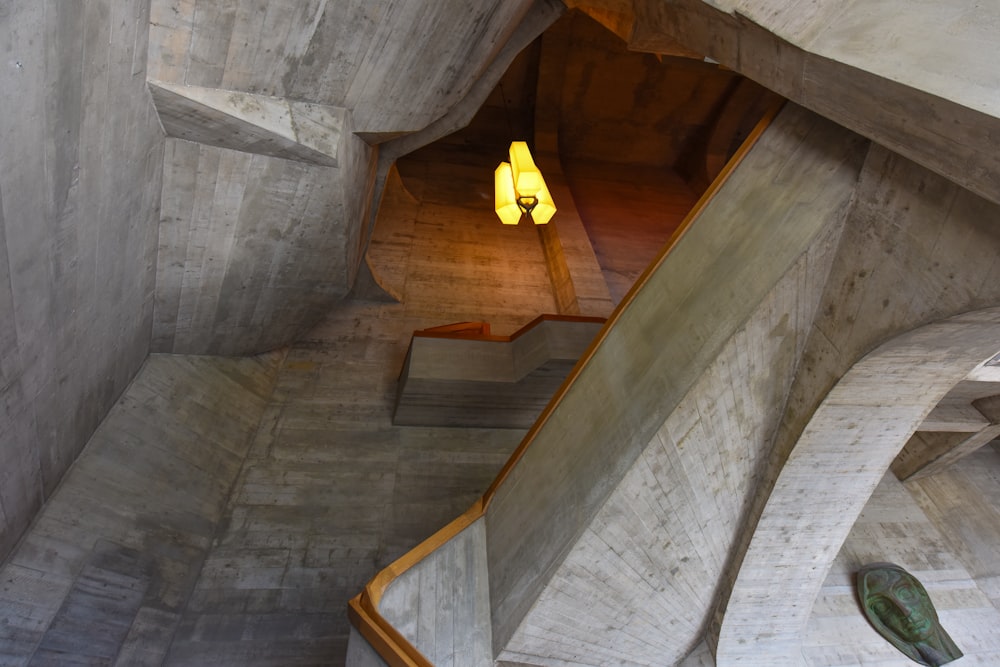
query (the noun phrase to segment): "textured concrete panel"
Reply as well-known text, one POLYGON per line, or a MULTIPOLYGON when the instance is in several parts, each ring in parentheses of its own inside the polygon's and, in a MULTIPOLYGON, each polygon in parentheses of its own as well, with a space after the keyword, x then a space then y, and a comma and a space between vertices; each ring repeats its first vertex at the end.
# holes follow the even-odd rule
POLYGON ((168 136, 208 145, 333 167, 338 166, 338 149, 347 111, 343 109, 231 91, 150 81, 149 86, 160 120, 168 136))
POLYGON ((350 290, 360 259, 360 239, 370 198, 374 161, 372 150, 346 130, 337 151, 340 168, 324 167, 172 139, 167 141, 161 214, 153 336, 153 350, 183 353, 243 354, 272 349, 292 341, 350 290))
POLYGON ((463 99, 483 71, 492 62, 534 2, 530 0, 493 0, 471 3, 454 0, 279 0, 263 6, 252 0, 225 3, 203 0, 153 0, 150 45, 150 78, 174 83, 243 91, 349 108, 353 111, 358 132, 393 133, 421 130, 463 99))
POLYGON ((732 335, 737 331, 779 280, 827 227, 841 219, 853 192, 865 145, 859 138, 800 109, 788 108, 774 123, 664 261, 617 320, 560 403, 537 432, 535 441, 500 488, 487 514, 495 652, 503 648, 564 557, 657 430, 732 335), (749 259, 764 254, 770 259, 766 266, 756 265, 749 259))
POLYGON ((379 604, 380 614, 397 629, 436 667, 486 667, 492 664, 492 651, 485 529, 484 522, 481 518, 398 578, 387 588, 379 604))
POLYGON ((290 350, 240 480, 234 485, 225 527, 200 574, 164 664, 180 666, 342 665, 348 650, 347 603, 374 574, 455 517, 481 495, 523 435, 522 430, 393 426, 391 419, 396 380, 413 330, 464 320, 489 320, 497 334, 509 334, 552 307, 541 247, 534 228, 505 229, 479 195, 481 188, 491 187, 492 165, 483 168, 481 154, 471 153, 450 163, 414 155, 399 167, 421 198, 414 220, 385 220, 396 242, 391 255, 405 296, 401 304, 346 299, 290 350))
POLYGON ((861 566, 875 562, 895 562, 914 574, 927 589, 943 625, 965 655, 956 665, 990 665, 1000 662, 1000 639, 995 630, 1000 624, 1000 610, 991 606, 983 585, 964 557, 966 545, 991 545, 990 561, 995 559, 1000 543, 997 539, 997 507, 981 500, 969 503, 978 492, 1000 490, 996 477, 999 460, 986 458, 979 461, 980 470, 995 477, 985 486, 968 488, 969 467, 937 489, 920 485, 903 485, 889 474, 879 483, 845 541, 819 593, 802 638, 803 663, 818 667, 855 664, 886 666, 915 664, 877 633, 866 620, 858 604, 854 575, 861 566), (987 527, 993 524, 988 538, 982 541, 973 534, 957 535, 954 527, 962 532, 966 526, 987 527), (961 510, 953 503, 961 497, 961 510))
POLYGON ((1000 448, 993 444, 980 449, 942 473, 905 485, 923 510, 942 534, 982 591, 988 596, 996 609, 1000 610, 1000 549, 1000 448))
POLYGON ((156 252, 155 230, 160 193, 163 140, 145 85, 145 36, 149 4, 143 1, 45 2, 14 0, 0 10, 3 58, 0 75, 0 139, 0 379, 0 559, 7 554, 144 359, 148 351, 156 252))
POLYGON ((241 360, 156 355, 149 357, 131 385, 99 427, 69 473, 0 573, 0 663, 15 665, 80 664, 159 665, 164 658, 199 571, 211 545, 229 493, 244 460, 283 355, 277 354, 241 360))
POLYGON ((700 641, 714 609, 718 587, 733 544, 738 540, 762 461, 766 459, 821 293, 841 228, 833 223, 768 295, 744 326, 728 341, 708 369, 669 416, 567 556, 500 656, 532 664, 678 664, 700 641))
POLYGON ((749 664, 798 665, 802 663, 801 638, 813 602, 850 529, 895 456, 931 408, 975 367, 1000 349, 1000 308, 966 313, 895 337, 864 357, 845 374, 817 408, 780 473, 754 531, 725 608, 715 658, 722 664, 749 664))
POLYGON ((990 53, 1000 36, 995 10, 972 0, 943 5, 933 2, 879 3, 877 10, 867 2, 811 2, 776 0, 674 0, 670 2, 644 0, 635 4, 636 18, 632 46, 655 52, 661 45, 668 49, 677 41, 724 64, 784 96, 855 131, 994 202, 1000 203, 1000 98, 997 94, 997 74, 990 53))
POLYGON ((999 207, 882 148, 874 147, 866 162, 855 203, 849 217, 800 372, 789 398, 789 406, 777 443, 780 461, 787 455, 808 418, 825 395, 855 361, 883 341, 915 327, 959 313, 1000 303, 1000 269, 994 249, 1000 244, 999 207))

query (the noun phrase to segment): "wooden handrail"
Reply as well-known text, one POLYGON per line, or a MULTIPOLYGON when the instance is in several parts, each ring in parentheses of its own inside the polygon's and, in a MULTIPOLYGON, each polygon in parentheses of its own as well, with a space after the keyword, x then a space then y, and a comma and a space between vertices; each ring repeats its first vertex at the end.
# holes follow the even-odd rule
POLYGON ((482 499, 478 499, 470 508, 381 571, 367 584, 361 593, 349 601, 349 616, 353 624, 390 667, 434 667, 429 661, 378 612, 378 605, 386 589, 399 576, 414 566, 484 515, 482 499))
POLYGON ((509 335, 496 335, 490 334, 490 324, 486 322, 465 322, 414 331, 413 338, 441 338, 496 342, 512 342, 546 321, 567 322, 604 323, 607 318, 597 317, 556 314, 542 314, 509 335), (476 334, 477 329, 482 332, 476 334))
POLYGON ((620 317, 622 312, 634 299, 636 294, 665 260, 687 232, 695 219, 701 214, 773 120, 784 105, 785 99, 768 110, 717 177, 699 199, 672 234, 659 254, 643 272, 608 318, 605 324, 592 341, 548 404, 483 496, 483 513, 487 510, 497 490, 524 455, 528 448, 585 366, 620 317))
MULTIPOLYGON (((644 271, 606 322, 483 496, 464 513, 378 573, 349 604, 349 616, 354 626, 390 667, 434 667, 429 661, 378 612, 377 606, 384 592, 393 580, 414 566, 484 515, 497 491, 523 456, 586 364, 637 293, 674 249, 696 219, 718 192, 784 106, 785 101, 781 100, 766 112, 724 168, 680 224, 656 258, 644 271)), ((512 340, 545 319, 578 319, 584 321, 600 321, 601 318, 543 315, 523 327, 509 337, 489 336, 484 339, 512 340)), ((429 337, 457 337, 449 334, 419 333, 429 337)))

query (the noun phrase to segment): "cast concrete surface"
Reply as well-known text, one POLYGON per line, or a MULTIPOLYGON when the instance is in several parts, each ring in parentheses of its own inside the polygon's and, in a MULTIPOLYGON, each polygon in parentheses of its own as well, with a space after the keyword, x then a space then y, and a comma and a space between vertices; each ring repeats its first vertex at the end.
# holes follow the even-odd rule
MULTIPOLYGON (((489 484, 524 430, 392 425, 396 381, 412 330, 465 320, 486 320, 507 334, 544 312, 608 316, 776 92, 794 101, 657 273, 656 287, 636 295, 593 358, 588 376, 553 413, 536 448, 519 464, 482 525, 422 569, 396 605, 396 619, 441 665, 502 658, 508 665, 709 664, 906 664, 858 624, 847 589, 847 572, 863 558, 895 559, 925 580, 968 664, 996 665, 1000 526, 996 446, 996 365, 981 367, 952 390, 929 381, 908 415, 871 442, 845 448, 828 403, 841 387, 859 411, 894 408, 888 384, 910 382, 951 354, 946 344, 886 365, 855 392, 844 389, 866 354, 927 325, 1000 306, 1000 79, 995 65, 1000 19, 992 3, 959 1, 653 0, 7 0, 0 16, 0 664, 309 665, 378 664, 369 647, 349 639, 344 603, 373 573, 465 509, 489 484), (532 139, 563 216, 547 229, 501 228, 490 210, 492 170, 513 138, 532 139), (786 609, 769 596, 783 569, 799 584, 786 609), (898 483, 882 469, 895 446, 898 483)), ((987 333, 966 341, 984 359, 1000 350, 987 333)))

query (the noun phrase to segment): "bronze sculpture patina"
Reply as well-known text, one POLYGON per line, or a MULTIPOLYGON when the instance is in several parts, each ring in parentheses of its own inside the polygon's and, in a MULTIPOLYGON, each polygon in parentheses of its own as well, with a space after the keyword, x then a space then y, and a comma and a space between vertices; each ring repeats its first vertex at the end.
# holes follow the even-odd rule
POLYGON ((890 563, 874 563, 862 567, 857 574, 857 588, 864 613, 873 627, 899 650, 917 663, 930 667, 934 667, 959 659, 963 654, 948 634, 940 625, 937 614, 926 591, 917 579, 900 566, 890 563))

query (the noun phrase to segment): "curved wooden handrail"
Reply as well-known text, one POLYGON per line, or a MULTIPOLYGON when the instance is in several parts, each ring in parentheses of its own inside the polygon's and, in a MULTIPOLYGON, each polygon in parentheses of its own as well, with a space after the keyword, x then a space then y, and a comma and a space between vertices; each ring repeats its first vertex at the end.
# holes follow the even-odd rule
MULTIPOLYGON (((655 259, 640 276, 591 343, 483 496, 466 511, 377 574, 359 595, 349 601, 349 616, 354 626, 390 667, 435 667, 378 612, 377 606, 383 594, 393 580, 414 566, 470 525, 484 516, 498 489, 521 459, 579 374, 636 294, 674 249, 693 223, 721 188, 784 106, 785 99, 768 110, 721 172, 686 216, 655 259)), ((488 336, 484 339, 512 340, 545 319, 576 319, 576 317, 543 315, 523 327, 509 337, 488 336)), ((434 337, 455 337, 446 333, 430 333, 419 334, 434 337)), ((600 321, 601 318, 578 318, 584 321, 600 321)))
POLYGON ((391 667, 433 667, 432 663, 424 656, 379 613, 377 608, 385 591, 395 578, 408 570, 484 515, 483 500, 478 498, 470 508, 378 573, 365 587, 361 593, 349 601, 349 613, 352 623, 391 667))

